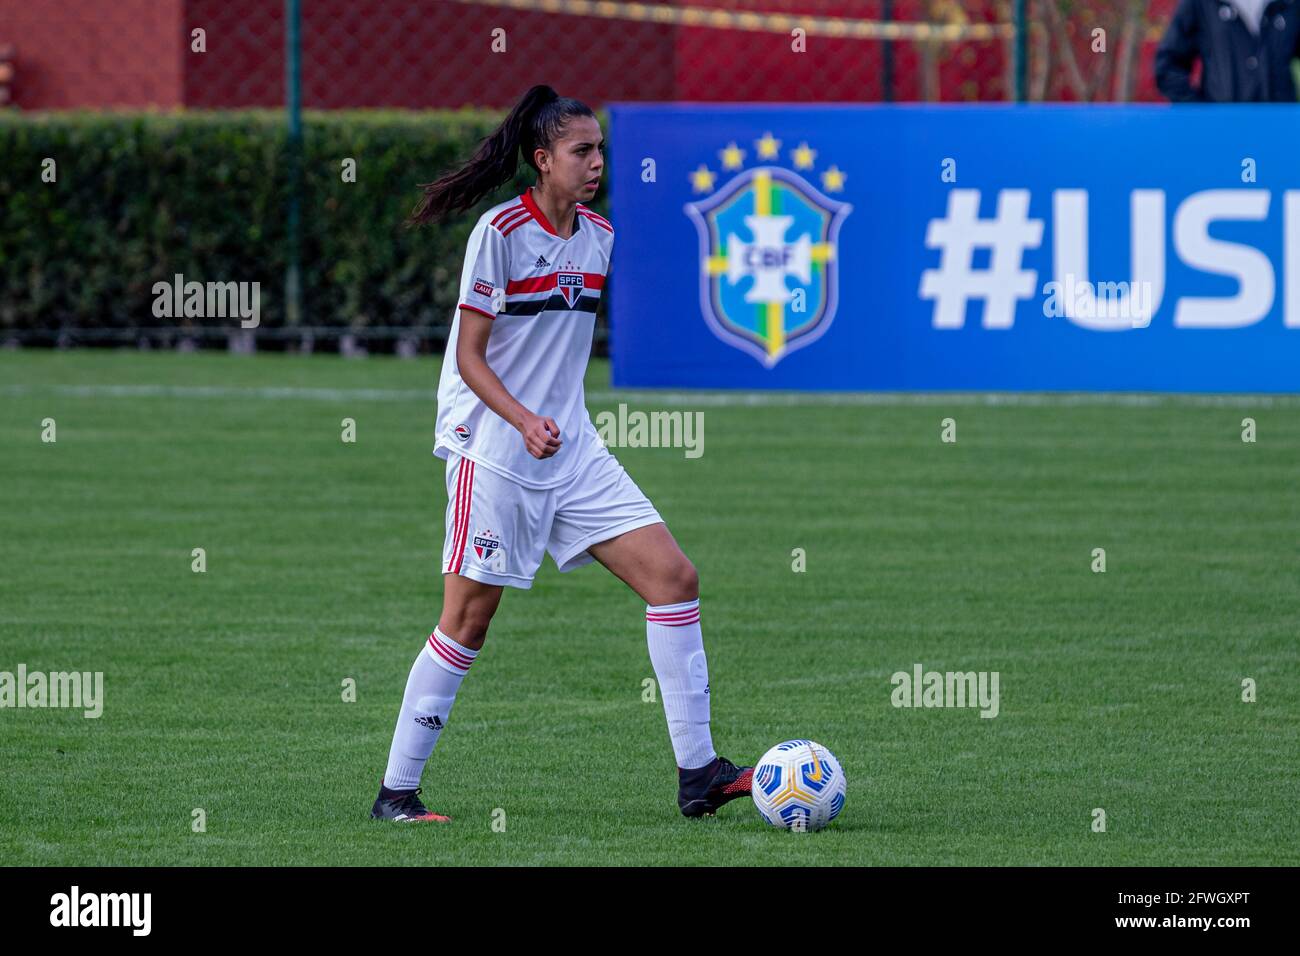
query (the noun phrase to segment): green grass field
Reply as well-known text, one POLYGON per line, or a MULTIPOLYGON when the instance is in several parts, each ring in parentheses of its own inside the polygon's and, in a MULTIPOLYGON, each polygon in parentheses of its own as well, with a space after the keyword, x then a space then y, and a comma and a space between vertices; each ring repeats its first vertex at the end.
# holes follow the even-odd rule
POLYGON ((786 737, 809 736, 834 750, 850 778, 845 812, 823 833, 798 835, 770 830, 744 800, 706 821, 684 821, 675 808, 675 770, 661 703, 642 703, 642 681, 650 675, 642 602, 598 565, 560 576, 548 558, 531 592, 509 590, 424 778, 426 801, 454 824, 405 828, 368 821, 408 668, 439 615, 444 465, 431 454, 438 361, 100 352, 0 352, 0 671, 103 671, 105 712, 97 721, 67 709, 0 709, 0 860, 7 864, 625 864, 1228 864, 1300 864, 1295 828, 1300 746, 1300 403, 1294 399, 992 402, 975 396, 724 401, 610 392, 607 363, 593 361, 588 383, 592 413, 618 405, 705 411, 705 455, 688 461, 680 449, 616 449, 699 570, 717 748, 746 763, 786 737), (890 675, 919 663, 932 670, 1000 672, 1000 713, 891 707, 890 675), (1258 442, 1240 441, 1244 416, 1258 421, 1258 442), (339 440, 343 417, 357 420, 357 443, 339 440), (957 420, 957 443, 939 441, 944 417, 957 420), (1243 677, 1257 681, 1258 703, 1241 702, 1243 677), (206 549, 207 573, 191 572, 192 548, 206 549), (57 443, 41 442, 42 419, 56 419, 57 443), (792 549, 806 548, 807 572, 792 572, 792 549), (1106 548, 1106 574, 1089 570, 1096 547, 1106 548), (1105 808, 1107 832, 1092 832, 1093 808, 1105 808), (206 811, 206 833, 191 831, 194 809, 206 811), (342 701, 344 679, 356 680, 357 702, 342 701))

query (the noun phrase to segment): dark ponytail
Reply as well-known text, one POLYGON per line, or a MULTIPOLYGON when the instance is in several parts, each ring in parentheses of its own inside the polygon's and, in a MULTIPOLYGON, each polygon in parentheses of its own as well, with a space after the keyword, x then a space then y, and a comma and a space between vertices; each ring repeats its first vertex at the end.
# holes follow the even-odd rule
POLYGON ((412 227, 442 220, 452 213, 470 209, 484 197, 514 178, 521 152, 525 161, 536 170, 534 151, 538 148, 550 149, 572 116, 595 116, 590 108, 578 100, 561 97, 549 85, 536 85, 528 90, 495 131, 483 140, 472 158, 459 169, 421 186, 424 194, 408 218, 407 224, 412 227))

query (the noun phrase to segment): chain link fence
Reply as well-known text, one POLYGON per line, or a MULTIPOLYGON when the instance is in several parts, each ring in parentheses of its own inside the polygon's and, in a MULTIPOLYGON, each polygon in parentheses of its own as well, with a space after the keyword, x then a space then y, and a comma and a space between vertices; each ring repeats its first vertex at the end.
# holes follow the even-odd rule
MULTIPOLYGON (((301 71, 304 108, 408 108, 507 107, 525 88, 540 80, 596 106, 624 100, 799 102, 858 101, 993 101, 1013 99, 1079 101, 1159 99, 1151 75, 1151 56, 1176 0, 964 0, 646 0, 640 3, 599 0, 312 0, 301 8, 301 71), (1023 25, 1028 64, 1020 91, 1015 65, 1018 24, 1023 25)), ((284 105, 284 4, 278 0, 192 0, 185 4, 186 30, 204 29, 209 51, 187 56, 184 105, 205 108, 275 107, 284 105)))
MULTIPOLYGON (((1151 73, 1153 52, 1176 0, 786 0, 87 0, 71 14, 65 0, 0 0, 0 93, 22 110, 55 107, 184 107, 196 110, 290 109, 290 76, 300 76, 300 104, 305 110, 507 108, 533 83, 544 82, 599 109, 615 101, 809 102, 1141 101, 1159 99, 1151 73), (287 43, 289 10, 299 8, 298 43, 287 43), (50 52, 45 63, 31 59, 42 42, 50 52)), ((330 300, 321 277, 338 278, 339 264, 322 273, 320 236, 301 238, 293 210, 301 206, 310 226, 333 214, 324 180, 300 182, 301 145, 290 136, 289 161, 267 172, 290 195, 282 217, 279 197, 258 196, 276 221, 250 224, 249 229, 284 235, 286 271, 265 277, 268 287, 283 292, 286 319, 257 338, 359 335, 385 349, 409 340, 414 325, 421 341, 439 344, 446 330, 438 317, 369 315, 323 318, 320 302, 330 300)), ((92 334, 129 339, 134 331, 78 315, 69 305, 46 328, 83 342, 92 334)), ((403 202, 415 194, 409 180, 392 171, 386 187, 403 202)), ((177 224, 178 248, 201 248, 177 224)), ((454 267, 427 300, 440 303, 441 285, 455 281, 454 267)), ((602 306, 597 334, 599 350, 607 327, 602 306)), ((346 120, 355 135, 365 138, 364 124, 346 120)), ((367 258, 350 249, 349 269, 367 258)), ((165 212, 177 197, 162 197, 165 212)), ((110 163, 103 174, 120 176, 110 163)))

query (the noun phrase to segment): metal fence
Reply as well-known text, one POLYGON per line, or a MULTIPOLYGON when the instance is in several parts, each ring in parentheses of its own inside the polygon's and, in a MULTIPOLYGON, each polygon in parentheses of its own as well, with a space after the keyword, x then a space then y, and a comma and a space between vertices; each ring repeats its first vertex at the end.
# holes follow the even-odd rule
MULTIPOLYGON (((301 109, 507 107, 533 83, 545 82, 598 108, 615 101, 897 102, 1158 100, 1151 74, 1152 53, 1176 0, 675 0, 172 0, 83 0, 78 13, 58 21, 47 14, 64 0, 0 0, 0 52, 13 43, 17 53, 0 56, 0 94, 8 93, 21 110, 43 97, 62 106, 176 106, 213 109, 284 108, 293 143, 301 109), (24 57, 41 41, 62 58, 45 69, 26 70, 24 57), (160 22, 155 12, 169 9, 176 22, 160 22), (111 55, 87 55, 103 46, 111 55)), ((313 319, 300 308, 297 190, 285 212, 290 264, 283 286, 288 328, 309 332, 313 319)), ((299 159, 292 153, 284 174, 291 185, 299 179, 299 159)))
MULTIPOLYGON (((617 100, 806 102, 845 101, 1158 100, 1151 74, 1151 55, 1176 0, 738 0, 400 0, 311 0, 301 8, 300 55, 303 103, 306 108, 506 106, 538 79, 596 106, 617 100)), ((279 0, 191 0, 185 6, 187 32, 201 27, 220 56, 189 55, 185 71, 185 105, 218 108, 285 105, 286 2, 279 0)))

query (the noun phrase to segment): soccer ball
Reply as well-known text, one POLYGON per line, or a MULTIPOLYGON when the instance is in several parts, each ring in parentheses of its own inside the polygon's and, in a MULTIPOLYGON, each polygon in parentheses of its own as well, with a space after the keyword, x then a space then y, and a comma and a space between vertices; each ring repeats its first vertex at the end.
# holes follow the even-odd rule
POLYGON ((846 796, 846 777, 836 757, 823 746, 810 740, 796 739, 778 744, 765 753, 755 765, 752 782, 752 797, 760 816, 772 826, 795 831, 815 831, 824 827, 840 813, 846 796))

